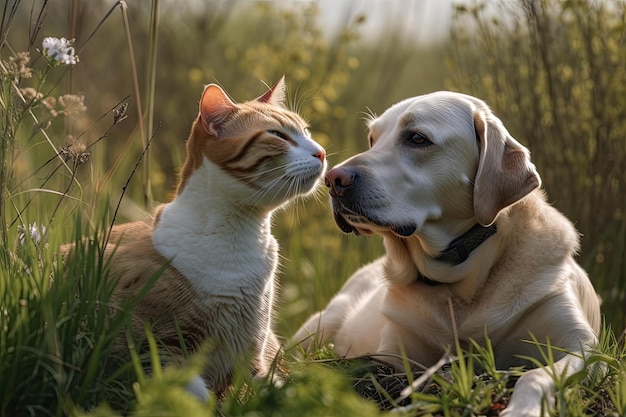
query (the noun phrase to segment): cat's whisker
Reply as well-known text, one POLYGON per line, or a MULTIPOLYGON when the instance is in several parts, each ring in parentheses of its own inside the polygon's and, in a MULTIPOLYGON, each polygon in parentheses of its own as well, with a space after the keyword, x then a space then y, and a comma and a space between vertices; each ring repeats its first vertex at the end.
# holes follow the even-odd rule
POLYGON ((276 185, 282 181, 283 177, 278 177, 274 179, 264 187, 256 191, 245 199, 240 202, 240 208, 247 206, 258 206, 258 203, 264 201, 271 191, 275 194, 269 199, 273 200, 281 189, 288 184, 283 184, 277 188, 276 185))
POLYGON ((327 194, 325 187, 324 187, 320 185, 316 187, 311 196, 317 203, 318 204, 327 205, 328 201, 327 194))
POLYGON ((269 168, 263 171, 252 172, 247 175, 239 175, 238 177, 245 180, 250 179, 255 179, 276 171, 280 171, 285 169, 288 165, 288 163, 287 163, 270 168, 269 168))

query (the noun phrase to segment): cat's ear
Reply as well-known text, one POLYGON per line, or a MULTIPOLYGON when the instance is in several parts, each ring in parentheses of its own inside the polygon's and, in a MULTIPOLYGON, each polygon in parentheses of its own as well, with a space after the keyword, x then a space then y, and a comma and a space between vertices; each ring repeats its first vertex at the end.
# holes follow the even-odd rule
POLYGON ((215 135, 217 135, 217 127, 227 119, 237 108, 236 104, 229 98, 222 88, 215 84, 211 84, 205 87, 200 103, 200 115, 203 126, 208 133, 215 135))
POLYGON ((285 78, 286 77, 282 76, 279 81, 274 84, 269 90, 259 97, 258 96, 257 101, 270 104, 277 105, 283 105, 285 98, 285 78))

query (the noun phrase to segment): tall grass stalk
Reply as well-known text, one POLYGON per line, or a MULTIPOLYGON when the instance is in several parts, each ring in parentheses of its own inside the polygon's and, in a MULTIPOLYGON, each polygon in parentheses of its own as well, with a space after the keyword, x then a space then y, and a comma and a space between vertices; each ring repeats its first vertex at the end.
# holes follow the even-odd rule
MULTIPOLYGON (((147 140, 153 139, 154 123, 154 111, 155 101, 156 79, 158 40, 160 13, 160 0, 152 0, 149 35, 148 42, 148 64, 146 78, 147 82, 146 91, 147 115, 147 140)), ((146 142, 145 148, 147 149, 144 157, 143 172, 143 190, 144 204, 146 208, 150 208, 153 201, 150 177, 150 150, 146 142)))
MULTIPOLYGON (((4 266, 9 263, 8 254, 6 250, 8 247, 8 226, 6 220, 6 201, 7 187, 9 172, 10 157, 13 153, 13 146, 15 135, 15 124, 14 108, 6 98, 10 97, 12 93, 13 85, 3 80, 0 84, 0 105, 2 108, 2 113, 1 117, 2 123, 1 129, 2 133, 0 140, 0 219, 0 246, 4 249, 0 249, 3 253, 2 259, 4 266)), ((0 60, 1 71, 6 71, 6 69, 0 60)))
MULTIPOLYGON (((145 133, 145 117, 141 100, 141 95, 139 85, 138 72, 137 68, 128 15, 128 6, 124 0, 117 1, 120 6, 123 18, 125 34, 126 34, 127 46, 130 61, 132 78, 138 117, 138 126, 143 147, 145 150, 147 146, 147 137, 145 133)), ((145 196, 149 194, 148 185, 146 176, 144 175, 143 181, 144 199, 144 206, 148 208, 148 202, 145 197, 145 196)))

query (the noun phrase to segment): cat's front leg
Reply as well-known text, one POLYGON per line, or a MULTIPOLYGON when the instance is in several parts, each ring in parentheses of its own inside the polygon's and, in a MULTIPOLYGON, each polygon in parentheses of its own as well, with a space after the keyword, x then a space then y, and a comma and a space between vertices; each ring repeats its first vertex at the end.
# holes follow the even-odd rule
POLYGON ((274 385, 278 386, 282 385, 284 381, 283 378, 285 370, 282 364, 282 348, 277 336, 273 331, 267 330, 265 335, 263 336, 257 359, 255 368, 253 371, 256 379, 258 380, 271 378, 274 385))

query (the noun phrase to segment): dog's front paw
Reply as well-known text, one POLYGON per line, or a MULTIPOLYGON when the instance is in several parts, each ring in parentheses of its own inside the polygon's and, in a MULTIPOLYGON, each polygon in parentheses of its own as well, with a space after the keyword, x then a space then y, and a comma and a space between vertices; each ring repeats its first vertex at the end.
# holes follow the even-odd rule
POLYGON ((554 383, 551 377, 544 368, 539 368, 528 371, 522 375, 515 385, 511 399, 508 405, 500 415, 506 417, 541 417, 548 416, 550 410, 554 408, 554 383))

